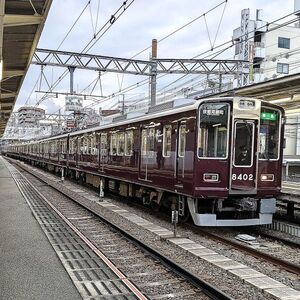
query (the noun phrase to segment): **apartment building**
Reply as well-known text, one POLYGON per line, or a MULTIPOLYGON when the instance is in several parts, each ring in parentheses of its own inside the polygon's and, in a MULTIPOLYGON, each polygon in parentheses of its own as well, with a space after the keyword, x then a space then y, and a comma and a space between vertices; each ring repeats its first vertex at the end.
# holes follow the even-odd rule
MULTIPOLYGON (((256 16, 255 20, 250 20, 250 9, 244 9, 241 13, 241 26, 233 31, 233 40, 235 43, 235 59, 244 59, 250 61, 250 66, 249 75, 242 84, 250 84, 277 78, 281 76, 294 74, 299 72, 300 68, 300 19, 292 25, 284 26, 277 24, 269 24, 263 18, 263 11, 259 9, 256 12, 256 16)), ((298 10, 297 6, 295 1, 295 10, 298 10)))

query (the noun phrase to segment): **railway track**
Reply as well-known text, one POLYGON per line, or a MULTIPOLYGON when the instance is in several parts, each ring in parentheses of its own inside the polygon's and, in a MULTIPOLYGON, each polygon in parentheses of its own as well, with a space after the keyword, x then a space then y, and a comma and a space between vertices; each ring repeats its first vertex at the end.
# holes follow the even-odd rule
MULTIPOLYGON (((95 215, 91 212, 69 200, 62 191, 56 190, 62 197, 45 197, 45 190, 53 189, 36 176, 34 185, 18 171, 14 167, 9 167, 20 189, 38 221, 45 231, 46 235, 61 259, 75 285, 83 297, 87 299, 101 295, 103 296, 103 292, 112 295, 124 295, 125 299, 166 299, 170 297, 174 299, 232 299, 219 290, 170 260, 162 254, 141 242, 108 221, 95 215), (97 273, 91 272, 91 268, 98 270, 101 274, 105 273, 105 279, 99 277, 97 273), (101 269, 104 262, 110 268, 104 271, 101 269), (107 278, 112 273, 118 277, 107 278), (98 259, 102 259, 102 263, 98 263, 98 259), (71 267, 77 266, 76 271, 71 267)), ((28 170, 22 169, 29 174, 28 170)))
MULTIPOLYGON (((65 184, 59 183, 59 179, 52 174, 52 175, 46 172, 30 167, 26 166, 24 163, 16 162, 18 161, 15 162, 23 168, 30 171, 30 172, 34 173, 37 178, 44 178, 45 182, 46 182, 51 185, 55 186, 60 190, 62 190, 66 189, 67 193, 70 198, 72 198, 79 203, 85 206, 87 205, 88 208, 93 210, 97 213, 95 214, 101 214, 102 215, 102 212, 100 213, 99 210, 94 210, 94 209, 93 207, 101 207, 102 205, 99 206, 99 204, 95 202, 95 206, 92 203, 99 200, 99 197, 93 192, 88 188, 77 188, 77 184, 76 183, 66 182, 65 184), (82 199, 88 199, 86 198, 90 199, 87 201, 82 199), (94 199, 96 200, 91 200, 94 199)), ((278 280, 280 276, 275 275, 274 271, 274 267, 269 262, 267 269, 272 270, 270 274, 265 268, 267 265, 260 258, 260 262, 258 261, 255 263, 257 263, 263 267, 264 268, 257 268, 263 273, 267 272, 266 273, 267 277, 268 276, 268 272, 275 280, 278 280), (274 274, 275 276, 272 275, 274 274)), ((229 249, 224 248, 219 244, 221 243, 215 243, 216 244, 216 245, 213 245, 214 243, 213 242, 208 242, 208 239, 204 244, 211 244, 212 248, 210 249, 215 249, 215 246, 218 244, 217 248, 222 251, 218 253, 220 253, 227 252, 230 256, 231 258, 231 252, 230 248, 233 246, 227 247, 229 249)), ((127 204, 124 203, 124 199, 118 203, 122 204, 119 207, 112 204, 109 204, 115 207, 117 213, 112 213, 115 215, 119 215, 118 210, 123 210, 122 208, 123 206, 124 210, 128 209, 127 204)), ((243 259, 241 260, 246 260, 245 264, 254 267, 256 270, 256 265, 254 266, 253 262, 256 262, 249 257, 251 256, 246 256, 238 255, 239 257, 243 257, 243 259)), ((284 293, 297 294, 294 289, 293 291, 291 288, 285 287, 286 288, 281 288, 277 291, 275 293, 284 293)), ((296 275, 290 276, 287 272, 284 278, 292 278, 291 279, 291 286, 296 288, 296 290, 298 286, 297 281, 293 283, 296 279, 296 275)), ((161 219, 165 218, 166 220, 166 216, 161 216, 160 214, 159 220, 156 215, 156 213, 154 217, 152 210, 152 215, 151 220, 152 218, 154 223, 167 223, 161 219)), ((145 207, 137 207, 134 209, 135 205, 134 205, 133 210, 137 211, 140 209, 144 211, 141 215, 150 216, 151 214, 147 213, 145 207)), ((211 280, 210 276, 208 277, 203 274, 205 278, 209 278, 209 281, 214 283, 215 285, 215 280, 211 280)), ((120 226, 124 228, 123 223, 120 224, 120 222, 113 220, 114 223, 118 223, 120 226)), ((187 233, 183 233, 183 231, 181 230, 181 236, 185 236, 190 234, 187 233)), ((193 234, 193 238, 196 242, 198 239, 195 234, 193 234)), ((202 274, 202 271, 199 272, 197 267, 197 271, 193 274, 202 274)), ((186 265, 188 270, 194 270, 195 268, 191 268, 185 264, 183 265, 186 265)), ((198 231, 197 237, 198 235, 201 241, 201 234, 199 236, 199 232, 198 231)), ((139 224, 134 227, 136 228, 140 227, 140 225, 139 224)), ((222 284, 216 284, 220 287, 224 285, 222 284)), ((282 276, 284 276, 282 272, 279 272, 282 276)), ((225 289, 226 292, 226 283, 224 287, 225 289)), ((165 224, 166 228, 168 228, 167 224, 165 224)), ((198 226, 195 230, 199 230, 198 226)), ((128 231, 132 232, 132 228, 128 231)), ((286 279, 282 280, 286 283, 286 279)), ((235 287, 239 286, 239 284, 235 285, 235 287)), ((224 274, 226 279, 227 276, 229 276, 224 274)), ((236 252, 235 252, 234 256, 238 253, 236 252)), ((244 263, 243 261, 240 261, 240 263, 244 263)), ((278 268, 284 270, 282 269, 284 268, 280 267, 278 268)), ((216 271, 209 271, 213 273, 216 271)), ((130 202, 130 203, 132 207, 132 203, 130 202)), ((202 244, 202 243, 200 240, 200 244, 202 244)), ((231 283, 228 285, 231 286, 231 283)), ((181 226, 180 229, 182 229, 182 228, 181 226)), ((252 290, 251 295, 253 292, 252 290)), ((210 248, 210 246, 207 247, 210 248)), ((178 263, 181 264, 181 262, 178 263)), ((274 280, 273 281, 275 284, 274 280)), ((259 299, 261 298, 256 298, 259 299)))
MULTIPOLYGON (((223 243, 224 244, 231 246, 238 250, 246 253, 251 255, 252 256, 265 261, 274 265, 281 269, 283 269, 289 272, 293 273, 297 275, 300 275, 300 267, 298 264, 292 263, 286 260, 284 260, 274 256, 258 250, 252 247, 242 244, 231 239, 225 237, 221 235, 213 233, 208 230, 196 228, 195 229, 193 225, 194 230, 201 231, 201 234, 205 235, 210 238, 223 243)), ((295 246, 294 243, 293 246, 295 246)))
MULTIPOLYGON (((263 252, 257 249, 242 243, 229 238, 224 237, 222 234, 213 233, 210 229, 203 229, 192 224, 188 223, 183 225, 192 230, 196 233, 207 237, 216 241, 235 248, 236 249, 252 256, 270 263, 279 268, 295 274, 300 276, 300 267, 299 265, 263 252)), ((244 230, 249 234, 254 232, 258 234, 285 244, 295 248, 299 248, 300 246, 299 242, 288 239, 281 237, 272 235, 264 231, 249 228, 244 230)), ((296 225, 289 225, 286 231, 282 229, 282 232, 290 234, 294 233, 298 234, 299 227, 296 225)), ((276 221, 274 228, 280 228, 284 227, 284 225, 279 225, 283 222, 276 221)), ((144 206, 135 203, 135 205, 141 208, 141 209, 151 211, 144 206)), ((113 197, 116 199, 120 198, 114 195, 113 197)), ((129 205, 133 205, 131 201, 129 205)), ((269 228, 273 228, 272 226, 269 228)))

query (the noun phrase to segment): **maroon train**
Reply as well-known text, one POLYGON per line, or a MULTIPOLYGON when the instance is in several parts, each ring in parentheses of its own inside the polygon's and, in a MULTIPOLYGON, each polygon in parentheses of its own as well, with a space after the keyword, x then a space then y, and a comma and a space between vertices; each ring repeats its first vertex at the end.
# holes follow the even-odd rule
POLYGON ((69 176, 83 180, 96 187, 103 186, 105 190, 110 190, 124 196, 139 198, 146 204, 170 207, 179 211, 180 217, 185 218, 190 215, 197 226, 235 226, 267 224, 272 222, 272 215, 276 209, 276 196, 280 193, 281 183, 283 142, 284 112, 282 108, 260 100, 249 98, 232 97, 204 99, 199 101, 187 99, 174 100, 152 108, 147 114, 131 119, 129 115, 122 120, 98 127, 66 134, 28 143, 10 145, 6 151, 9 156, 33 162, 56 172, 63 170, 69 176))

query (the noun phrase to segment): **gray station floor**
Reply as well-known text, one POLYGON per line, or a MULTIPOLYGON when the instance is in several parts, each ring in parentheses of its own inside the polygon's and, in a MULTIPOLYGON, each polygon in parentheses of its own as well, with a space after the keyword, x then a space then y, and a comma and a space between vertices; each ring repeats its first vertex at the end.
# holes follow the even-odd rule
POLYGON ((52 299, 81 299, 81 298, 75 287, 33 215, 25 200, 20 193, 9 171, 4 164, 2 157, 0 155, 0 299, 6 299, 21 300, 30 299, 52 299))

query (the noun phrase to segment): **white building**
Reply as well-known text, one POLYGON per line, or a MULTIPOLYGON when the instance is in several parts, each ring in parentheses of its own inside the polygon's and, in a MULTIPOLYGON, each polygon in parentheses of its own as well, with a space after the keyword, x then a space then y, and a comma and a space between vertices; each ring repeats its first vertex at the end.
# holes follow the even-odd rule
POLYGON ((241 15, 241 26, 233 31, 233 39, 235 42, 235 59, 244 59, 250 61, 249 77, 242 84, 255 83, 276 78, 282 76, 294 74, 300 71, 299 63, 300 59, 300 25, 299 21, 292 25, 282 27, 275 24, 269 24, 263 20, 263 14, 262 10, 256 10, 256 20, 250 20, 250 9, 243 9, 241 15))
POLYGON ((28 127, 33 126, 37 126, 39 120, 40 120, 45 118, 45 110, 43 109, 31 106, 24 106, 20 108, 19 108, 17 112, 18 114, 18 124, 25 127, 28 126, 28 127))

